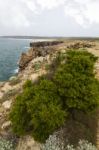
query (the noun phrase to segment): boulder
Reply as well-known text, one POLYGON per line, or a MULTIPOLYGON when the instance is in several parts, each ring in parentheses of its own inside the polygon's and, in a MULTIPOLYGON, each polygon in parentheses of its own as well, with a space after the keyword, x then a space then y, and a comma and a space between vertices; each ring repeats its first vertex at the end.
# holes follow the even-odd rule
POLYGON ((13 76, 9 78, 9 81, 12 81, 17 79, 17 76, 13 76))
POLYGON ((5 121, 1 127, 1 129, 6 130, 4 129, 8 129, 11 125, 11 121, 6 121, 6 123, 5 121))
POLYGON ((3 109, 7 109, 6 110, 11 108, 12 100, 9 100, 4 102, 3 101, 2 106, 5 108, 3 109))

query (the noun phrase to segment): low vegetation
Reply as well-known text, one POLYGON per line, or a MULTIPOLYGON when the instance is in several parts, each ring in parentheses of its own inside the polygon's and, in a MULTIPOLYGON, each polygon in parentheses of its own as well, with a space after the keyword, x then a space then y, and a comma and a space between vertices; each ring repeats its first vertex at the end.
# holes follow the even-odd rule
POLYGON ((76 145, 78 146, 71 145, 69 144, 65 145, 64 142, 62 142, 54 133, 52 136, 51 134, 47 140, 46 140, 45 144, 42 145, 41 150, 97 150, 97 148, 93 145, 92 144, 92 143, 87 142, 89 141, 83 140, 79 140, 78 144, 76 145))
POLYGON ((15 103, 12 108, 10 115, 10 119, 12 122, 13 131, 18 135, 32 134, 35 139, 36 140, 40 142, 45 142, 45 141, 49 136, 50 135, 59 128, 63 126, 66 121, 66 119, 70 117, 74 118, 74 111, 81 111, 85 113, 85 114, 90 113, 95 111, 99 105, 99 91, 98 93, 99 87, 99 81, 95 78, 94 69, 94 63, 96 62, 97 58, 91 54, 86 51, 75 51, 71 50, 64 54, 59 55, 54 62, 58 64, 53 64, 54 68, 53 75, 51 79, 45 79, 41 78, 38 83, 34 84, 30 81, 27 81, 24 86, 23 93, 17 96, 15 103))
POLYGON ((13 143, 5 139, 1 138, 0 139, 0 150, 14 150, 14 148, 13 143))
POLYGON ((10 85, 13 86, 18 85, 16 84, 20 83, 21 79, 20 81, 20 78, 16 77, 12 77, 9 82, 10 85))
POLYGON ((13 97, 14 97, 22 90, 20 89, 11 89, 13 90, 8 90, 3 96, 0 100, 2 102, 9 100, 13 97))

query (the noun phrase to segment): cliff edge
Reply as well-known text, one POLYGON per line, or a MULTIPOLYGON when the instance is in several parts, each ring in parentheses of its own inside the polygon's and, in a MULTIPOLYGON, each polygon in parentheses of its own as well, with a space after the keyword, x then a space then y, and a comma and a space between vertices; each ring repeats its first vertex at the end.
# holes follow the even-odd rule
MULTIPOLYGON (((11 122, 10 122, 8 117, 11 107, 13 104, 17 95, 17 94, 21 93, 23 89, 23 85, 26 80, 29 79, 33 82, 37 81, 39 77, 45 74, 47 74, 49 65, 51 64, 53 60, 56 56, 58 52, 64 53, 64 51, 72 49, 77 49, 75 50, 82 49, 86 49, 90 52, 91 52, 97 56, 99 56, 99 43, 96 41, 92 42, 94 41, 69 40, 66 40, 62 41, 50 41, 42 42, 30 43, 30 49, 26 52, 28 53, 22 53, 22 54, 19 61, 19 71, 18 76, 10 78, 10 80, 9 81, 5 83, 5 82, 0 84, 0 136, 4 138, 12 140, 13 138, 16 142, 17 146, 17 150, 28 150, 28 147, 30 147, 30 150, 40 150, 40 146, 39 143, 35 142, 32 137, 28 136, 23 137, 21 138, 17 137, 12 133, 11 126, 11 122)), ((98 78, 99 76, 99 62, 97 62, 95 68, 96 74, 98 78)))

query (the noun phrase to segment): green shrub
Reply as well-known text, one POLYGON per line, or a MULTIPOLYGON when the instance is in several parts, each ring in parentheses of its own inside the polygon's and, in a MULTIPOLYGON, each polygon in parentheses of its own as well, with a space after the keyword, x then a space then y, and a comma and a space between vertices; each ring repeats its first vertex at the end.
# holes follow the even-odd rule
POLYGON ((44 142, 53 131, 62 125, 63 125, 65 119, 66 113, 62 110, 60 102, 60 98, 58 97, 56 87, 53 82, 46 80, 41 80, 39 86, 37 85, 30 87, 25 88, 23 94, 22 94, 19 96, 18 96, 10 114, 10 116, 12 123, 14 132, 19 135, 23 135, 29 131, 31 131, 32 134, 35 139, 41 142, 44 142))
POLYGON ((39 62, 37 63, 35 63, 34 66, 34 70, 37 71, 40 69, 42 64, 39 62))
POLYGON ((94 111, 99 105, 99 91, 98 93, 99 87, 99 81, 95 78, 94 69, 94 63, 96 62, 97 58, 91 54, 85 51, 70 51, 65 54, 58 56, 55 61, 53 77, 52 81, 47 79, 41 79, 38 83, 34 85, 30 80, 27 81, 23 87, 23 93, 19 95, 16 99, 15 103, 12 108, 10 115, 10 120, 11 118, 13 130, 17 135, 32 134, 36 141, 44 142, 49 136, 51 134, 56 130, 63 125, 69 113, 73 116, 74 112, 74 110, 81 111, 85 112, 85 113, 94 111))
POLYGON ((94 69, 94 63, 96 62, 97 58, 91 54, 86 51, 68 51, 67 55, 67 59, 58 67, 54 76, 54 82, 56 83, 58 91, 62 101, 64 109, 68 110, 71 114, 75 109, 78 110, 86 112, 90 112, 96 109, 99 105, 99 91, 98 93, 99 87, 99 81, 95 78, 94 69))
POLYGON ((23 86, 24 89, 34 86, 33 85, 32 83, 31 80, 27 80, 23 86))
POLYGON ((56 86, 55 86, 53 82, 46 80, 42 80, 39 85, 40 86, 36 86, 35 90, 35 94, 32 102, 30 101, 29 100, 28 107, 29 113, 31 114, 32 122, 34 129, 32 133, 34 138, 42 142, 51 134, 49 133, 53 133, 54 130, 61 126, 64 122, 65 113, 64 112, 61 107, 60 102, 60 100, 57 94, 56 86))
POLYGON ((21 94, 17 96, 15 103, 12 108, 11 112, 10 113, 10 118, 12 122, 13 126, 13 131, 18 135, 24 135, 29 130, 31 118, 30 114, 28 113, 27 106, 27 101, 32 99, 33 95, 32 88, 30 88, 30 87, 23 90, 25 91, 21 94))

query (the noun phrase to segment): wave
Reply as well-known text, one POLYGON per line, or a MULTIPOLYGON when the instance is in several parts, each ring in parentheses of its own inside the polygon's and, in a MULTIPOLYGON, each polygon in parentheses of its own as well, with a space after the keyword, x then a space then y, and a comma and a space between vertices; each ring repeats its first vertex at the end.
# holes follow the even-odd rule
POLYGON ((19 72, 19 68, 15 69, 13 73, 16 74, 19 72))

